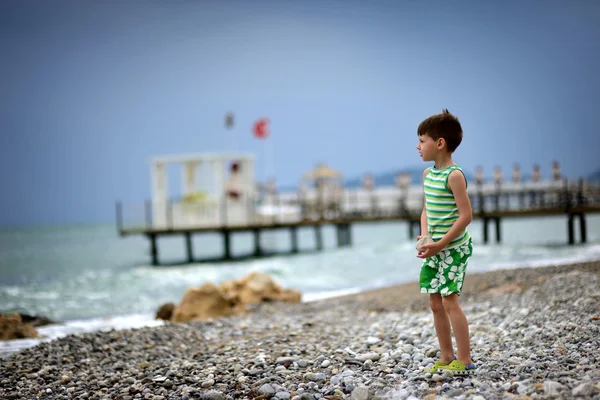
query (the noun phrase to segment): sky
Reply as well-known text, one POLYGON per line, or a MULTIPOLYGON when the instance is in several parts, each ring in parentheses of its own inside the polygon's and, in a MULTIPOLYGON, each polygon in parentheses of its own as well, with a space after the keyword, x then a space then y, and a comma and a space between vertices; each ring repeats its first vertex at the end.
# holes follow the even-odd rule
MULTIPOLYGON (((0 4, 0 216, 0 227, 78 224, 114 221, 115 200, 137 205, 150 197, 149 161, 152 156, 239 150, 255 154, 257 177, 274 176, 280 186, 293 185, 318 162, 325 162, 348 177, 425 166, 416 152, 416 128, 423 118, 447 108, 461 120, 465 137, 454 158, 467 171, 481 164, 489 175, 496 165, 508 170, 518 161, 527 173, 533 163, 540 163, 543 175, 549 176, 551 162, 558 159, 567 177, 585 176, 600 168, 597 108, 600 104, 600 2, 594 0, 548 1, 411 1, 405 0, 275 1, 267 0, 185 1, 179 0, 35 1, 3 0, 0 4), (262 116, 271 120, 271 134, 267 142, 252 137, 251 124, 262 116), (224 115, 233 111, 236 123, 230 131, 224 127, 224 115)), ((177 165, 169 168, 172 195, 180 194, 177 165)))

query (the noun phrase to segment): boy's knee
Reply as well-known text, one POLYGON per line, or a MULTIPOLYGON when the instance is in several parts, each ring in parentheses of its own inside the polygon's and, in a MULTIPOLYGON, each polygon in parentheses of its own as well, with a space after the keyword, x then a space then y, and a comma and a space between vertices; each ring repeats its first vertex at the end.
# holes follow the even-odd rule
POLYGON ((452 294, 450 295, 442 298, 442 304, 444 309, 449 313, 454 310, 458 309, 460 307, 457 294, 452 294))
POLYGON ((444 311, 444 304, 443 304, 441 296, 431 296, 429 301, 430 309, 435 313, 444 311))

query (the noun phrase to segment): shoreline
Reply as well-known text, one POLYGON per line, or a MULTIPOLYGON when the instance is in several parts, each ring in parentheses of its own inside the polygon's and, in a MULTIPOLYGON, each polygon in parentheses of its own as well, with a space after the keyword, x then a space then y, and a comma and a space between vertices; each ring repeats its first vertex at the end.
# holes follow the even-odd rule
POLYGON ((437 345, 426 295, 418 293, 416 281, 309 302, 290 304, 262 303, 249 315, 188 323, 72 335, 11 354, 0 365, 0 397, 10 399, 24 398, 131 399, 231 399, 235 398, 297 400, 361 398, 366 399, 402 399, 435 396, 470 399, 507 398, 600 398, 600 293, 600 261, 555 266, 515 268, 467 274, 461 303, 470 322, 473 355, 478 368, 477 375, 464 378, 422 373, 437 358, 437 345))
MULTIPOLYGON (((516 267, 496 269, 486 271, 469 273, 468 268, 461 297, 461 304, 467 301, 482 301, 493 297, 504 290, 509 292, 516 291, 521 292, 533 285, 539 284, 557 273, 576 271, 590 272, 600 274, 600 260, 572 263, 550 263, 539 266, 516 267), (517 282, 520 284, 520 288, 507 286, 517 282)), ((405 283, 395 284, 367 290, 356 293, 328 298, 318 301, 344 301, 373 302, 390 309, 420 311, 428 309, 427 295, 420 293, 417 280, 405 283), (404 306, 398 305, 403 302, 404 306)))
MULTIPOLYGON (((7 357, 16 352, 33 347, 41 343, 59 339, 71 334, 78 334, 161 326, 169 323, 154 318, 156 310, 143 313, 117 315, 60 321, 37 328, 40 333, 39 338, 20 339, 5 341, 0 341, 0 360, 7 357)), ((422 311, 427 310, 427 296, 418 292, 418 285, 416 281, 409 281, 361 289, 357 288, 340 289, 309 295, 309 300, 303 299, 300 304, 327 302, 350 301, 366 302, 370 301, 379 303, 378 307, 383 307, 391 310, 396 309, 416 311, 422 311), (405 306, 397 305, 404 302, 405 306)), ((462 296, 464 300, 486 289, 491 289, 494 284, 485 286, 485 281, 496 280, 489 277, 499 274, 499 281, 512 280, 510 270, 520 275, 525 271, 555 268, 551 271, 544 271, 541 275, 553 274, 557 268, 566 270, 577 269, 596 269, 589 265, 600 264, 600 260, 573 262, 569 260, 565 263, 542 260, 527 266, 519 267, 515 264, 507 264, 506 268, 495 266, 486 271, 467 273, 462 296)))

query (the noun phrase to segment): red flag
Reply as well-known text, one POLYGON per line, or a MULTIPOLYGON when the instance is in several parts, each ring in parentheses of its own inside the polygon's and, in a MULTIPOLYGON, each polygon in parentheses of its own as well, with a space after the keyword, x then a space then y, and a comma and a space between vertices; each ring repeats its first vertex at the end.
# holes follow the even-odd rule
POLYGON ((270 122, 268 118, 259 118, 254 124, 253 128, 253 132, 254 136, 260 139, 264 139, 268 137, 270 133, 269 126, 270 122))

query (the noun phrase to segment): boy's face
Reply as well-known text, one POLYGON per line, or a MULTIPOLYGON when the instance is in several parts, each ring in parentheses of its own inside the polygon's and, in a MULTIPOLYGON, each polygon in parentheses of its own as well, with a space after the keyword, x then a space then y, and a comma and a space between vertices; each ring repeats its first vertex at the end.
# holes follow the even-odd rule
POLYGON ((428 135, 424 134, 418 137, 419 142, 416 148, 418 150, 419 154, 423 160, 427 162, 430 161, 434 161, 435 156, 438 151, 438 146, 435 140, 428 135))

